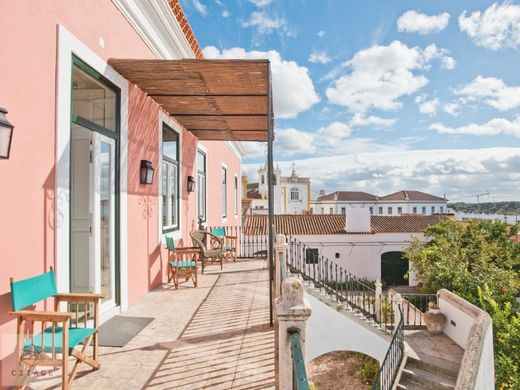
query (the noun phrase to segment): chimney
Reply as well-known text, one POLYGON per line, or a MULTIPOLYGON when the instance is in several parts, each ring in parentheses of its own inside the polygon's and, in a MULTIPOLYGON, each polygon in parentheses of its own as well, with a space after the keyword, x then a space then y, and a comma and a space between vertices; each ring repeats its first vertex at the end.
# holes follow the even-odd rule
POLYGON ((361 208, 347 207, 346 210, 346 225, 345 229, 347 233, 371 233, 371 220, 370 211, 368 207, 359 207, 361 208))

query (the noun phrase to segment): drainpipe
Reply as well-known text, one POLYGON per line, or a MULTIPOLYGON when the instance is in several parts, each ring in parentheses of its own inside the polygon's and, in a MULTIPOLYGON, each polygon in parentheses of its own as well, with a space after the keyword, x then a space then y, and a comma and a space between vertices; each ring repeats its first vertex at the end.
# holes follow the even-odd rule
POLYGON ((267 152, 268 166, 267 182, 268 188, 268 237, 269 241, 268 250, 269 274, 269 282, 270 326, 273 326, 273 285, 274 248, 274 213, 273 206, 274 208, 273 189, 273 141, 274 137, 273 130, 272 99, 272 87, 270 66, 269 62, 269 77, 268 108, 268 148, 267 152))

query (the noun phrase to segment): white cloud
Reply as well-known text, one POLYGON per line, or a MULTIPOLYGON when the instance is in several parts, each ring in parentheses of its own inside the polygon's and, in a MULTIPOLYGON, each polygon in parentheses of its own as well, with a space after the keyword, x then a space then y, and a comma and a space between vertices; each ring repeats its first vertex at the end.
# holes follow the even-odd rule
POLYGON ((426 70, 430 68, 429 62, 436 59, 440 61, 441 68, 450 70, 455 67, 456 61, 452 57, 448 56, 449 52, 448 50, 442 48, 438 48, 435 44, 430 44, 424 49, 423 54, 424 60, 427 64, 425 66, 426 70))
POLYGON ((330 57, 328 56, 326 52, 313 52, 310 56, 308 60, 312 63, 317 63, 326 64, 331 61, 330 57))
POLYGON ((411 10, 404 13, 397 21, 398 31, 401 32, 415 32, 424 35, 432 33, 437 33, 443 30, 448 26, 450 15, 446 12, 436 15, 428 15, 416 12, 416 11, 411 10))
POLYGON ((418 91, 428 83, 428 79, 423 74, 414 74, 414 71, 428 70, 433 60, 441 60, 447 56, 447 50, 437 48, 434 44, 427 46, 424 50, 418 47, 411 48, 399 41, 393 41, 389 46, 376 45, 356 53, 352 59, 342 65, 351 69, 350 74, 344 75, 335 80, 330 87, 326 89, 326 95, 330 102, 347 107, 352 111, 358 113, 364 113, 370 109, 395 110, 400 108, 402 104, 398 99, 405 95, 410 95, 418 91))
POLYGON ((418 105, 420 113, 432 116, 436 115, 438 109, 440 105, 440 103, 439 99, 435 98, 433 99, 427 100, 425 95, 420 95, 415 98, 415 103, 418 105))
POLYGON ((449 70, 454 69, 456 62, 452 57, 447 56, 443 56, 440 61, 441 61, 441 68, 449 70))
POLYGON ((453 116, 458 116, 460 112, 459 111, 461 108, 460 104, 456 102, 451 102, 453 103, 448 103, 443 106, 443 111, 453 116))
POLYGON ((244 149, 245 154, 244 157, 253 159, 257 158, 261 158, 265 159, 265 158, 267 154, 267 143, 263 142, 241 142, 241 144, 244 149))
POLYGON ((232 14, 229 11, 225 10, 223 10, 221 14, 223 16, 221 17, 227 18, 232 14))
POLYGON ((286 156, 303 153, 305 154, 309 153, 313 153, 316 149, 314 138, 311 134, 293 128, 277 129, 276 131, 275 146, 276 152, 286 156))
POLYGON ((271 64, 273 91, 273 97, 275 116, 283 119, 296 117, 300 113, 310 108, 320 100, 318 95, 315 90, 314 85, 309 75, 307 68, 299 65, 295 62, 282 59, 279 52, 273 50, 265 52, 263 51, 247 51, 242 48, 233 48, 221 51, 217 48, 212 46, 207 46, 203 51, 205 58, 248 59, 269 59, 271 64))
POLYGON ((251 13, 249 20, 240 22, 243 27, 250 27, 255 28, 259 34, 263 34, 267 35, 271 34, 276 31, 283 35, 292 36, 296 35, 289 27, 287 22, 285 18, 275 15, 269 15, 262 11, 255 11, 251 13))
POLYGON ((207 9, 206 5, 202 4, 200 0, 192 0, 192 2, 195 8, 198 12, 204 16, 207 15, 207 9))
POLYGON ((331 123, 327 126, 319 128, 318 133, 327 137, 336 138, 345 138, 351 136, 351 128, 347 125, 343 123, 335 121, 331 123))
POLYGON ((483 12, 477 11, 466 17, 466 10, 458 17, 460 31, 466 33, 473 41, 477 45, 493 50, 497 50, 505 47, 516 48, 520 46, 520 5, 511 4, 508 0, 501 5, 494 3, 483 12))
MULTIPOLYGON (((416 189, 440 196, 447 195, 448 199, 455 199, 481 192, 483 188, 498 198, 507 199, 518 199, 518 184, 520 180, 520 148, 447 149, 425 150, 394 150, 361 152, 348 150, 340 155, 310 158, 295 161, 299 175, 310 177, 312 186, 316 191, 323 188, 329 192, 340 190, 360 190, 379 195, 383 195, 402 189, 416 189)), ((283 172, 290 172, 293 160, 288 161, 280 161, 279 165, 283 172)), ((247 164, 246 167, 257 170, 259 164, 247 164)))
POLYGON ((272 3, 274 1, 272 0, 251 0, 249 1, 255 5, 255 6, 260 8, 263 7, 264 7, 272 3))
POLYGON ((325 36, 326 34, 326 32, 322 30, 321 30, 317 33, 318 37, 319 37, 321 38, 325 36))
POLYGON ((455 94, 461 96, 463 102, 471 102, 483 99, 484 103, 500 111, 505 111, 518 108, 520 107, 520 86, 507 86, 501 79, 492 77, 483 77, 479 75, 471 82, 455 90, 455 94))
POLYGON ((443 125, 442 123, 434 123, 429 126, 429 130, 434 130, 442 134, 457 134, 480 135, 488 136, 504 134, 505 135, 511 135, 520 138, 520 116, 518 116, 512 121, 502 118, 495 118, 483 124, 471 124, 455 128, 443 125))
POLYGON ((349 123, 351 127, 362 126, 387 127, 394 125, 398 120, 394 118, 384 118, 372 115, 368 116, 364 116, 356 112, 352 118, 349 123))

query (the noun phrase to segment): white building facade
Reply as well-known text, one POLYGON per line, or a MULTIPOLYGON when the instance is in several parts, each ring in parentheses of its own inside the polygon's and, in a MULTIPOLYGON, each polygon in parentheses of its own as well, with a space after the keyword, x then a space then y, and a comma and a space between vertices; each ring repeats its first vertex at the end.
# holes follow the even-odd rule
POLYGON ((319 196, 316 200, 311 201, 310 208, 313 214, 345 214, 347 209, 352 208, 364 207, 368 209, 371 215, 391 216, 407 214, 428 215, 443 214, 452 213, 447 204, 448 200, 444 197, 440 197, 422 192, 418 191, 403 190, 395 193, 380 197, 369 193, 353 191, 338 191, 330 194, 319 196))
MULTIPOLYGON (((311 193, 311 188, 310 179, 305 177, 298 177, 293 166, 292 175, 288 177, 281 176, 281 171, 278 165, 273 169, 273 176, 274 214, 304 214, 309 212, 311 193)), ((268 211, 268 175, 266 166, 261 166, 258 172, 258 183, 247 183, 247 177, 243 176, 242 183, 247 189, 244 200, 250 201, 250 210, 247 211, 252 214, 267 215, 268 211)))
MULTIPOLYGON (((445 215, 429 215, 375 216, 370 214, 368 208, 347 208, 345 216, 339 214, 311 215, 275 215, 275 227, 277 232, 294 238, 301 243, 298 247, 308 268, 319 267, 316 259, 322 257, 331 262, 333 267, 337 266, 359 279, 367 279, 373 281, 380 279, 387 285, 416 285, 417 281, 408 261, 404 257, 404 252, 414 239, 426 244, 428 240, 424 233, 426 228, 450 217, 445 215)), ((247 218, 244 224, 245 234, 256 237, 252 241, 267 233, 267 220, 266 216, 252 215, 247 218)))

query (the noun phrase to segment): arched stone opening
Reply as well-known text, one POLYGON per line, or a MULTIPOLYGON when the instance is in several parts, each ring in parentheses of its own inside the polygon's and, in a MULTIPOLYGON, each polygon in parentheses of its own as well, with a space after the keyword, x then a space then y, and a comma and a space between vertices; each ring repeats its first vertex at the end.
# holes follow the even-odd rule
POLYGON ((390 286, 409 285, 408 279, 409 261, 404 257, 404 253, 400 251, 392 251, 390 252, 386 252, 381 255, 381 279, 386 285, 390 286))

